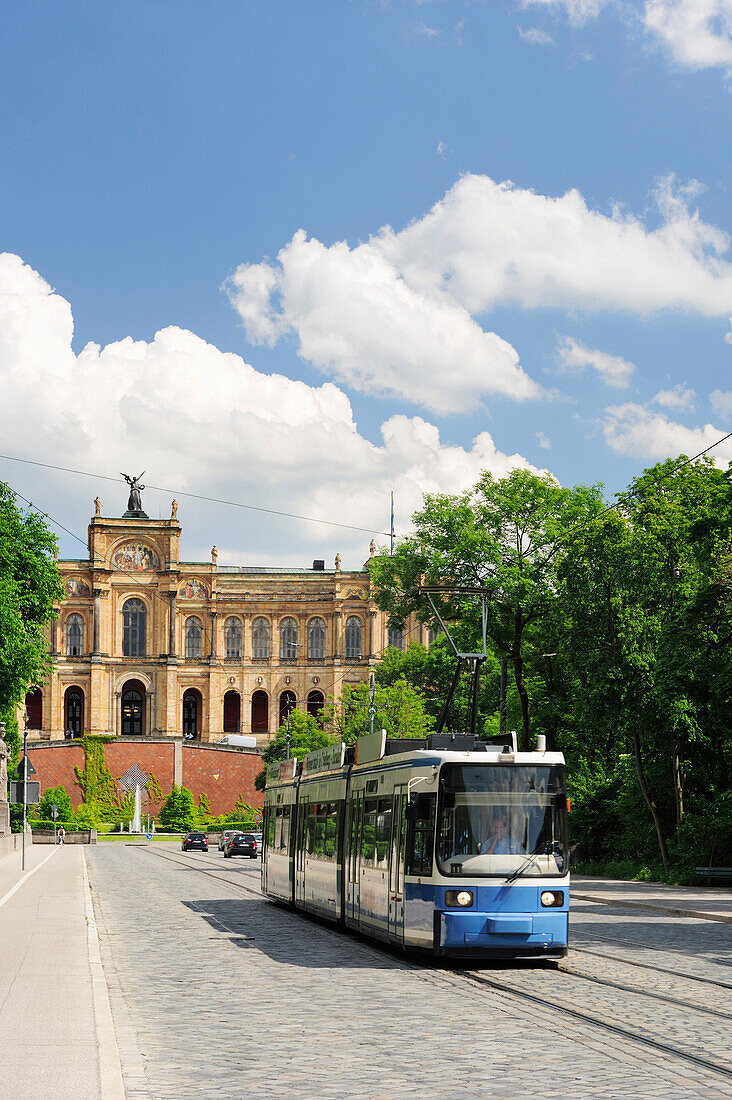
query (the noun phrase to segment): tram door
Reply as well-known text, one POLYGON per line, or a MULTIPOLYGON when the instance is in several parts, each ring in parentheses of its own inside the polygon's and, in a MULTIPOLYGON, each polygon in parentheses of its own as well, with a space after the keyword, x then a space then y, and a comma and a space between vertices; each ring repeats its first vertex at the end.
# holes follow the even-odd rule
POLYGON ((396 786, 393 793, 392 820, 392 833, 389 866, 389 935, 400 942, 404 941, 404 860, 406 795, 404 785, 396 786))
POLYGON ((296 823, 294 861, 294 900, 296 904, 304 905, 305 895, 305 857, 306 835, 306 823, 308 804, 300 802, 293 810, 297 812, 296 823))
POLYGON ((355 921, 359 919, 360 899, 359 878, 361 837, 364 801, 363 791, 358 791, 351 802, 348 861, 348 873, 346 907, 346 913, 348 918, 355 921))

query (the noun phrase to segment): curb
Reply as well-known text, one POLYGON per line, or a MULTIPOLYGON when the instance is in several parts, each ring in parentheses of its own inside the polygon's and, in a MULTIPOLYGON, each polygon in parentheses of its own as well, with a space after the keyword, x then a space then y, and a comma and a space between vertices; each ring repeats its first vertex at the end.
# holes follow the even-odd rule
POLYGON ((100 1090, 103 1100, 127 1100, 123 1081, 118 1047, 115 1034, 107 984, 101 961, 98 932, 94 914, 92 898, 85 853, 82 848, 82 859, 83 881, 87 927, 87 937, 89 960, 92 982, 99 1064, 100 1090))
POLYGON ((660 913, 676 916, 732 924, 732 915, 709 913, 697 910, 689 910, 649 903, 612 899, 590 895, 581 894, 571 890, 570 897, 576 899, 609 906, 627 908, 660 913))

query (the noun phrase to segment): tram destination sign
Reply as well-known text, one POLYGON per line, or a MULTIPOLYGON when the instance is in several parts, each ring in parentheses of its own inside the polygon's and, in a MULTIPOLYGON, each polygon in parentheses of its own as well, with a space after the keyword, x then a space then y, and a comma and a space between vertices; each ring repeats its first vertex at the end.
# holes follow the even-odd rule
POLYGON ((303 769, 305 774, 342 768, 346 745, 342 742, 323 747, 306 755, 304 759, 303 769))
POLYGON ((272 763, 268 766, 267 773, 267 783, 274 783, 293 779, 296 771, 297 759, 293 757, 287 760, 272 763))

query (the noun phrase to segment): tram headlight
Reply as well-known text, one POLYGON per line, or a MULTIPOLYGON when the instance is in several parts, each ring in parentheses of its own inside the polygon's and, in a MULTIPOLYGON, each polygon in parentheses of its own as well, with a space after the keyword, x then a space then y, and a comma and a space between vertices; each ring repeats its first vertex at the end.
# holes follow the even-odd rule
POLYGON ((445 904, 449 907, 467 907, 473 905, 473 892, 468 890, 447 890, 445 894, 445 904))
POLYGON ((560 890, 555 891, 543 891, 540 897, 541 905, 544 907, 558 907, 563 905, 564 901, 564 892, 560 890))

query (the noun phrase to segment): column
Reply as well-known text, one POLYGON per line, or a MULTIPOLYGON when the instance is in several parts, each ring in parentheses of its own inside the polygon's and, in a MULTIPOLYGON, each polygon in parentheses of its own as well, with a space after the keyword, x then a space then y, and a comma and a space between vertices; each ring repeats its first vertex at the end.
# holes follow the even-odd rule
POLYGON ((154 692, 150 691, 146 691, 146 732, 149 737, 152 733, 152 723, 154 699, 154 692))
POLYGON ((92 656, 99 656, 99 637, 101 602, 101 590, 97 588, 93 590, 94 601, 93 606, 93 645, 92 656))
POLYGON ((334 613, 334 661, 340 661, 340 656, 339 649, 341 634, 341 612, 337 609, 334 613))
POLYGON ((121 735, 121 692, 114 692, 114 735, 121 735))
POLYGON ((55 619, 51 624, 51 652, 52 656, 56 656, 58 652, 57 643, 57 629, 58 623, 55 619))
POLYGON ((376 614, 376 610, 371 610, 369 613, 369 650, 368 655, 369 659, 374 659, 374 625, 376 614))
POLYGON ((169 638, 168 657, 176 657, 176 590, 167 592, 170 603, 169 626, 169 638))
POLYGON ((210 626, 210 655, 211 660, 215 660, 216 656, 216 640, 217 620, 218 612, 212 611, 210 614, 211 625, 210 626))

